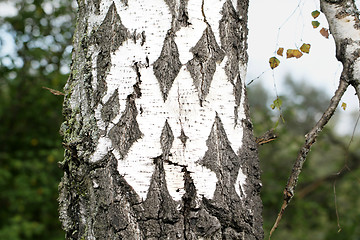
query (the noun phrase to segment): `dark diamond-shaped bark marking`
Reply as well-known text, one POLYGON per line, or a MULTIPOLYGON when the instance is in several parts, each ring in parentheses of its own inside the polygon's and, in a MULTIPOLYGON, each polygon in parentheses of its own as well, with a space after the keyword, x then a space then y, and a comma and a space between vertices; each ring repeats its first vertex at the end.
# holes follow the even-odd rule
POLYGON ((184 174, 184 183, 185 193, 182 197, 183 204, 182 213, 184 217, 184 224, 185 229, 190 229, 187 231, 185 231, 185 239, 194 239, 194 235, 201 237, 212 236, 212 239, 221 239, 221 226, 220 221, 209 213, 202 203, 199 204, 197 201, 197 194, 196 187, 191 176, 192 173, 190 172, 184 167, 182 170, 184 174))
POLYGON ((216 70, 216 62, 221 62, 225 54, 223 50, 221 50, 217 43, 213 33, 209 25, 204 31, 202 36, 195 46, 190 50, 193 54, 193 59, 188 62, 186 66, 190 73, 194 83, 198 91, 199 98, 201 106, 204 100, 209 92, 213 76, 216 70))
POLYGON ((228 56, 228 59, 226 65, 225 70, 230 82, 234 84, 235 79, 239 72, 239 62, 246 64, 248 58, 246 50, 247 50, 247 42, 246 42, 248 30, 245 22, 241 21, 239 16, 235 9, 230 1, 226 1, 223 6, 221 13, 222 13, 222 18, 219 23, 221 46, 225 51, 228 56))
POLYGON ((158 59, 154 62, 153 69, 155 75, 159 83, 164 102, 166 101, 169 92, 175 79, 179 72, 182 65, 179 58, 178 48, 174 40, 174 36, 168 33, 164 41, 162 50, 160 55, 158 59))
POLYGON ((160 138, 160 142, 163 153, 163 157, 164 156, 167 158, 170 152, 174 138, 174 136, 170 126, 168 123, 168 121, 166 119, 160 138))
POLYGON ((99 48, 99 53, 97 57, 97 88, 95 93, 95 105, 100 102, 101 99, 104 95, 107 89, 105 79, 108 72, 111 66, 111 58, 110 53, 118 49, 128 38, 129 34, 127 28, 123 25, 119 15, 118 14, 114 2, 110 7, 104 20, 96 32, 92 36, 90 42, 95 43, 99 48))
POLYGON ((123 159, 134 142, 141 138, 142 134, 139 128, 139 126, 136 120, 136 117, 138 113, 135 103, 134 97, 133 95, 129 95, 126 103, 126 107, 119 121, 109 132, 109 137, 112 141, 112 145, 118 150, 123 159))
MULTIPOLYGON (((216 115, 214 123, 212 127, 211 132, 206 142, 208 149, 203 158, 198 163, 210 169, 216 173, 218 180, 213 198, 209 199, 203 198, 203 202, 210 214, 217 217, 220 221, 222 226, 230 224, 235 235, 242 232, 245 232, 245 238, 243 239, 254 239, 252 238, 247 238, 246 236, 252 234, 251 227, 253 220, 251 217, 243 217, 247 210, 244 210, 244 204, 236 192, 234 184, 235 185, 240 167, 241 159, 233 150, 228 139, 222 123, 220 117, 216 115)), ((241 186, 239 186, 242 192, 241 186)))
POLYGON ((223 185, 227 188, 232 188, 235 192, 234 183, 235 183, 240 165, 240 159, 233 150, 229 141, 222 123, 220 118, 217 114, 209 136, 206 142, 208 149, 205 154, 203 158, 198 163, 202 165, 213 171, 216 175, 219 180, 219 184, 223 185))
POLYGON ((119 48, 123 43, 123 42, 127 40, 130 35, 127 28, 123 25, 120 17, 117 12, 116 7, 114 3, 112 3, 103 22, 102 23, 94 34, 93 37, 95 42, 102 50, 107 49, 111 50, 113 52, 119 48))
POLYGON ((177 209, 177 204, 172 198, 168 191, 166 182, 164 165, 163 167, 164 160, 161 156, 154 158, 155 171, 154 170, 146 199, 143 203, 143 210, 141 213, 141 219, 144 220, 143 224, 139 224, 141 230, 143 230, 144 235, 144 239, 177 239, 182 235, 182 231, 178 231, 183 228, 183 217, 177 209), (151 219, 157 220, 152 222, 151 219))
POLYGON ((186 143, 188 139, 188 137, 185 133, 182 127, 181 132, 181 133, 179 137, 178 137, 182 143, 184 147, 185 145, 186 147, 186 143))
POLYGON ((118 90, 116 89, 113 94, 105 104, 101 110, 101 116, 103 121, 105 122, 106 126, 110 123, 119 112, 120 107, 119 100, 118 90))

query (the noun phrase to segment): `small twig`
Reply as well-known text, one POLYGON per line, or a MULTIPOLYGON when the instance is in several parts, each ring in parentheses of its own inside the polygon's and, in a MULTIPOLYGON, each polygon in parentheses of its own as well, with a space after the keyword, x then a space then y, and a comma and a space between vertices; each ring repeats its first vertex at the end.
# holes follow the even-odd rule
POLYGON ((63 92, 53 89, 46 87, 43 86, 42 88, 48 90, 49 91, 54 95, 60 95, 64 96, 65 94, 63 92))
POLYGON ((255 80, 259 79, 263 74, 272 69, 269 69, 271 68, 268 69, 264 71, 259 75, 251 80, 250 81, 250 82, 246 84, 248 85, 252 84, 255 80))
POLYGON ((335 179, 333 186, 334 198, 335 208, 337 220, 338 232, 339 232, 343 229, 341 229, 339 217, 337 204, 336 191, 336 181, 335 179))
POLYGON ((259 137, 258 138, 257 136, 255 140, 258 145, 263 145, 270 142, 274 140, 278 137, 276 133, 274 133, 274 129, 269 129, 271 130, 266 131, 264 134, 259 137))
POLYGON ((284 201, 282 205, 277 218, 270 232, 269 239, 270 239, 272 234, 278 226, 284 212, 289 203, 293 197, 295 193, 295 188, 297 184, 299 175, 300 175, 303 165, 309 152, 311 147, 315 142, 318 135, 330 119, 334 113, 341 99, 349 84, 344 77, 341 77, 339 85, 333 97, 331 98, 329 106, 315 126, 311 130, 308 134, 305 135, 305 142, 300 151, 292 169, 292 172, 289 178, 286 186, 284 190, 284 201))

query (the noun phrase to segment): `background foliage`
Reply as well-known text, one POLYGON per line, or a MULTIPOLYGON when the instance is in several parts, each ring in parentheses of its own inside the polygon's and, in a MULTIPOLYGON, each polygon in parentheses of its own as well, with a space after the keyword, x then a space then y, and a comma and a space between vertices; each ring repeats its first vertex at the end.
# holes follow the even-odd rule
POLYGON ((12 0, 19 12, 14 16, 8 17, 0 17, 0 24, 2 32, 13 39, 15 48, 9 52, 3 48, 9 46, 6 42, 5 34, 1 34, 1 48, 0 53, 8 52, 7 56, 2 53, 0 61, 0 204, 0 239, 14 240, 39 239, 65 239, 59 223, 57 209, 57 187, 62 174, 56 163, 63 158, 61 139, 58 133, 59 127, 62 121, 62 97, 53 95, 42 87, 62 90, 67 78, 70 63, 71 41, 74 24, 74 17, 75 11, 68 0, 12 0))
MULTIPOLYGON (((62 121, 61 111, 62 103, 62 96, 56 96, 43 89, 43 86, 61 91, 66 81, 70 63, 71 39, 74 26, 76 9, 71 0, 13 0, 18 10, 17 16, 7 17, 0 17, 0 30, 10 35, 15 42, 15 49, 6 55, 2 54, 5 46, 5 38, 0 36, 0 200, 0 239, 22 240, 33 239, 65 239, 58 218, 57 187, 62 174, 56 163, 63 159, 63 151, 58 130, 62 121)), ((348 148, 349 136, 341 136, 333 130, 336 119, 324 131, 311 153, 302 173, 296 196, 288 208, 278 229, 274 234, 273 239, 322 239, 326 240, 343 239, 359 239, 360 231, 358 227, 360 212, 359 155, 358 138, 348 148), (337 220, 333 188, 335 180, 338 209, 342 231, 338 232, 337 220), (346 164, 352 169, 337 176, 333 175, 346 164)), ((301 83, 293 81, 289 78, 287 82, 288 93, 282 96, 282 112, 285 122, 277 127, 278 139, 259 148, 261 163, 263 171, 262 178, 263 184, 262 197, 264 205, 264 227, 267 234, 274 222, 282 201, 282 192, 299 148, 303 143, 304 135, 315 122, 326 106, 329 98, 321 91, 301 83)), ((279 114, 276 110, 271 110, 269 93, 259 85, 254 84, 248 87, 255 135, 259 136, 274 126, 279 114)))
MULTIPOLYGON (((300 176, 294 199, 290 203, 277 230, 273 234, 272 239, 284 240, 288 239, 297 240, 305 239, 328 240, 359 240, 360 230, 358 226, 360 214, 360 200, 359 196, 360 188, 360 173, 359 169, 360 159, 359 138, 355 135, 353 141, 349 146, 351 136, 335 133, 334 126, 338 121, 335 115, 319 137, 318 141, 313 146, 300 176), (336 196, 340 228, 338 227, 335 200, 336 196), (347 165, 341 173, 336 174, 347 165), (336 194, 333 193, 335 185, 336 194)), ((321 90, 308 86, 306 82, 293 81, 289 76, 286 80, 287 94, 278 97, 283 100, 282 113, 285 120, 283 124, 281 120, 275 132, 279 135, 276 140, 259 147, 263 186, 262 191, 264 226, 264 231, 268 234, 276 218, 282 202, 283 191, 300 148, 304 143, 304 135, 312 128, 327 106, 330 97, 325 95, 321 90)), ((255 135, 259 136, 268 130, 274 127, 280 113, 275 110, 269 110, 272 102, 269 92, 257 83, 248 87, 252 119, 254 126, 255 135)))

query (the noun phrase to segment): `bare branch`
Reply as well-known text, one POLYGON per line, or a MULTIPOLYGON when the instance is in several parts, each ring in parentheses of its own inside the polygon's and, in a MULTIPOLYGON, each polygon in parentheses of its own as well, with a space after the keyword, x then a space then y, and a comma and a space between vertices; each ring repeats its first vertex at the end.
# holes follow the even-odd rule
POLYGON ((256 142, 259 146, 262 145, 263 145, 270 142, 274 140, 278 137, 276 133, 275 134, 274 129, 269 129, 271 130, 266 131, 264 134, 259 137, 256 137, 255 142, 256 140, 256 142))
POLYGON ((335 95, 331 98, 329 107, 327 109, 323 114, 321 118, 308 134, 305 135, 305 142, 300 151, 293 167, 292 172, 288 180, 288 182, 284 190, 284 200, 277 218, 274 225, 271 229, 269 239, 277 227, 279 223, 286 208, 293 197, 295 192, 295 188, 304 163, 309 152, 311 147, 315 142, 318 135, 333 115, 344 93, 349 85, 350 84, 341 77, 340 83, 336 92, 335 91, 335 95))
POLYGON ((48 90, 49 91, 54 95, 60 95, 64 96, 65 94, 63 92, 53 89, 46 87, 43 86, 42 88, 48 90))
POLYGON ((333 115, 339 102, 347 88, 350 84, 354 87, 360 101, 360 91, 359 87, 360 73, 360 27, 359 14, 354 1, 355 0, 341 1, 321 0, 321 10, 325 15, 329 23, 330 31, 334 38, 336 46, 336 57, 343 65, 343 70, 340 78, 340 82, 337 90, 331 100, 328 109, 326 110, 321 118, 308 134, 305 135, 305 142, 300 151, 296 160, 284 191, 284 200, 276 221, 270 232, 269 240, 274 231, 277 227, 288 204, 293 197, 295 192, 295 188, 304 163, 312 145, 315 142, 318 135, 333 115))

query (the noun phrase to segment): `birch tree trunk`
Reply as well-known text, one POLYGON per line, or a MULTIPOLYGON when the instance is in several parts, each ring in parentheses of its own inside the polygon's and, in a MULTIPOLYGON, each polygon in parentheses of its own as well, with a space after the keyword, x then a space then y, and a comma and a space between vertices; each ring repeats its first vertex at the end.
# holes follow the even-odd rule
POLYGON ((78 0, 79 9, 74 40, 72 71, 65 88, 66 93, 63 111, 65 118, 61 131, 64 137, 65 159, 61 164, 64 174, 60 187, 60 218, 68 239, 263 239, 261 211, 262 206, 259 194, 261 186, 256 145, 252 133, 244 84, 247 64, 247 0, 116 0, 78 0))

